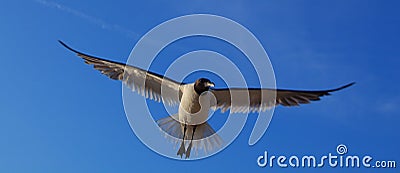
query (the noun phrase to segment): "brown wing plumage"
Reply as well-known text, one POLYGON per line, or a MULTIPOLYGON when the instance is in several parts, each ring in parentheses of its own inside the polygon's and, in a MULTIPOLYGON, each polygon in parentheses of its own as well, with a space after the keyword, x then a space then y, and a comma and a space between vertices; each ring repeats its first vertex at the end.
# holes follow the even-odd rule
POLYGON ((213 107, 216 109, 221 109, 222 113, 231 108, 231 112, 240 112, 244 113, 251 112, 257 112, 264 111, 269 108, 279 105, 288 106, 297 106, 301 104, 306 104, 315 101, 320 100, 320 97, 328 95, 332 92, 340 90, 349 87, 355 83, 351 83, 344 86, 334 89, 329 90, 307 91, 299 90, 265 89, 249 88, 251 89, 243 88, 235 88, 215 89, 211 91, 216 98, 217 104, 213 107))
POLYGON ((171 105, 175 105, 179 104, 179 98, 181 94, 180 86, 181 84, 173 80, 158 74, 138 68, 133 66, 127 65, 123 63, 111 61, 86 54, 73 49, 61 41, 59 41, 63 46, 70 50, 74 52, 80 57, 84 59, 87 64, 91 65, 105 75, 112 79, 121 81, 134 91, 136 91, 145 97, 158 101, 162 101, 171 105))

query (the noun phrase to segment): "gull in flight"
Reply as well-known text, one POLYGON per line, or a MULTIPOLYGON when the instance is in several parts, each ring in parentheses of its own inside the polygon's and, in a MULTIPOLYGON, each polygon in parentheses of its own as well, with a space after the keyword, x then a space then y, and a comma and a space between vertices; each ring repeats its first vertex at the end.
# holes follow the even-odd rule
POLYGON ((230 109, 231 113, 239 113, 260 112, 277 105, 288 106, 296 106, 314 101, 320 100, 320 97, 330 95, 331 92, 337 91, 348 87, 354 84, 354 82, 334 89, 326 90, 315 90, 311 91, 301 90, 270 89, 266 88, 216 88, 213 82, 205 78, 199 78, 193 83, 181 83, 159 74, 126 64, 112 61, 86 54, 73 49, 61 41, 58 41, 65 47, 79 56, 84 59, 87 64, 91 65, 105 75, 112 79, 121 81, 130 88, 142 95, 146 98, 172 105, 179 105, 178 113, 174 115, 163 118, 157 121, 160 128, 168 134, 181 142, 180 146, 176 154, 182 158, 183 154, 188 159, 193 145, 200 145, 196 147, 207 149, 221 145, 221 139, 207 122, 210 109, 219 109, 224 112, 230 109), (193 144, 193 140, 198 142, 193 144))

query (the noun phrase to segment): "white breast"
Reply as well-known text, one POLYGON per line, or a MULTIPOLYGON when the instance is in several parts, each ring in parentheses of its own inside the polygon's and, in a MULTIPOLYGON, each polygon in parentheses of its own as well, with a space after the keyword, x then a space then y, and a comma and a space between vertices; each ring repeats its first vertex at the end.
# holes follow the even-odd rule
POLYGON ((199 96, 195 91, 194 88, 194 84, 189 84, 182 86, 183 88, 183 93, 180 104, 179 109, 179 121, 186 124, 193 125, 201 124, 207 121, 208 115, 209 117, 209 112, 211 105, 212 96, 209 92, 205 92, 199 96))

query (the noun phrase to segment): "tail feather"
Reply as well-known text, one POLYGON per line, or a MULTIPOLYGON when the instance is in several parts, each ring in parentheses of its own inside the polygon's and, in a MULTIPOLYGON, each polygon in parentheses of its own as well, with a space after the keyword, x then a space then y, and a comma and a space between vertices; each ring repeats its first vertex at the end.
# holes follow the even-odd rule
MULTIPOLYGON (((193 139, 192 149, 196 151, 194 152, 198 154, 198 150, 202 150, 206 153, 220 148, 223 142, 221 138, 212 128, 207 122, 197 125, 193 139)), ((179 121, 177 121, 178 118, 178 114, 174 114, 176 115, 169 116, 158 120, 157 123, 159 126, 161 131, 163 131, 167 139, 177 145, 181 142, 183 135, 183 127, 179 121)), ((185 136, 185 140, 190 140, 192 136, 193 126, 189 125, 186 132, 185 136)), ((186 146, 190 142, 185 142, 186 146)))

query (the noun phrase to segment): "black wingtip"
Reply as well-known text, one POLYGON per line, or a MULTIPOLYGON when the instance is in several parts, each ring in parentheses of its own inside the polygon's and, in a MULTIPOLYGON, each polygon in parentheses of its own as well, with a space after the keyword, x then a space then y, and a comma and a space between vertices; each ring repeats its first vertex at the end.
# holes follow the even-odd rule
POLYGON ((69 50, 74 52, 80 54, 80 52, 70 47, 62 41, 60 40, 58 40, 59 43, 69 50))
POLYGON ((330 90, 329 92, 332 92, 344 89, 349 87, 355 84, 355 82, 350 83, 348 84, 335 89, 330 90))

